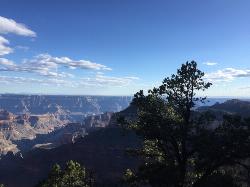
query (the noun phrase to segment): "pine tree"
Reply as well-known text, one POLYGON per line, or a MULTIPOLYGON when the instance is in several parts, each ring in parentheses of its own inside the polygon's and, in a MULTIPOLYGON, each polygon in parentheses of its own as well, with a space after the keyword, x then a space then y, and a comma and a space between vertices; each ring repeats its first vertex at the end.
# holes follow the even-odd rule
POLYGON ((164 79, 162 85, 149 91, 146 95, 142 90, 136 93, 132 103, 138 110, 136 120, 129 121, 122 117, 118 120, 124 128, 133 130, 143 141, 143 148, 129 151, 140 158, 144 162, 135 173, 128 169, 125 173, 124 179, 133 186, 148 185, 155 187, 165 187, 216 186, 213 179, 220 179, 219 187, 223 182, 229 186, 235 186, 236 179, 232 180, 234 176, 229 174, 227 167, 234 168, 245 162, 250 155, 250 123, 243 121, 239 118, 225 116, 224 121, 215 128, 211 128, 212 121, 214 120, 214 116, 208 113, 198 113, 192 110, 197 102, 205 102, 206 97, 197 97, 196 94, 209 88, 211 83, 203 81, 204 73, 197 68, 197 63, 193 61, 184 63, 178 71, 169 78, 164 79))
POLYGON ((36 186, 39 187, 91 187, 93 184, 93 177, 88 173, 84 167, 83 167, 78 163, 74 161, 70 160, 70 161, 66 163, 66 168, 63 170, 61 170, 61 167, 57 164, 54 165, 51 170, 49 174, 47 179, 41 182, 36 186))

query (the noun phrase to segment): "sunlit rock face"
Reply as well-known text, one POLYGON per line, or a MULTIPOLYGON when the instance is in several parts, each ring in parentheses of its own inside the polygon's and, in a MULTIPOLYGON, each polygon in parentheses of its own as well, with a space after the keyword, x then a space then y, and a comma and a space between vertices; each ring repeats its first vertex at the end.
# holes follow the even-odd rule
POLYGON ((20 151, 20 147, 18 146, 18 142, 20 142, 24 140, 34 140, 38 135, 43 134, 47 134, 54 131, 55 129, 59 129, 67 125, 68 121, 66 120, 61 120, 57 119, 54 115, 51 114, 37 115, 34 116, 29 114, 15 115, 5 110, 1 110, 0 113, 0 155, 5 154, 8 152, 18 153, 16 152, 20 151))
POLYGON ((113 112, 105 112, 104 114, 94 115, 89 116, 84 120, 84 124, 86 128, 99 128, 108 126, 110 122, 111 118, 113 114, 113 112))
POLYGON ((17 153, 19 151, 28 151, 34 148, 41 148, 50 149, 65 144, 75 142, 78 138, 86 135, 88 130, 89 129, 93 130, 106 127, 110 122, 113 113, 122 110, 128 106, 131 101, 132 97, 81 96, 29 95, 1 94, 0 99, 0 156, 9 152, 17 153))

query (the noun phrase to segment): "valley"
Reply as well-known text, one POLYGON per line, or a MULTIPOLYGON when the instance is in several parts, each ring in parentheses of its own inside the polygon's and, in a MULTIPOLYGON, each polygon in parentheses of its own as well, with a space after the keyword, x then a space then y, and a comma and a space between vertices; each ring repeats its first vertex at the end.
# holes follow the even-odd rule
MULTIPOLYGON (((101 114, 89 115, 85 117, 82 123, 76 122, 70 122, 69 119, 58 119, 55 115, 49 114, 37 115, 15 115, 9 112, 2 110, 0 114, 2 122, 1 130, 3 143, 1 144, 5 149, 2 150, 2 157, 0 161, 0 171, 2 174, 0 178, 7 186, 16 187, 32 187, 46 176, 51 166, 55 163, 63 164, 69 159, 75 160, 93 171, 97 179, 96 186, 115 186, 119 181, 123 172, 127 167, 136 168, 141 161, 133 157, 127 157, 125 151, 128 147, 133 148, 141 147, 142 142, 138 136, 132 132, 125 132, 118 126, 117 119, 120 115, 132 120, 136 118, 136 108, 132 105, 119 112, 105 112, 101 114), (18 176, 15 181, 11 180, 14 176, 18 176), (11 126, 8 130, 7 124, 11 126)), ((217 103, 211 106, 205 106, 199 107, 195 110, 197 114, 208 111, 213 112, 217 115, 215 120, 216 124, 221 123, 222 115, 229 114, 241 114, 241 110, 236 111, 236 108, 249 109, 244 111, 250 115, 250 109, 249 111, 250 102, 238 100, 229 100, 221 104, 217 103), (234 113, 231 112, 233 107, 234 113)))
POLYGON ((53 148, 63 144, 74 142, 75 139, 85 136, 88 130, 106 127, 109 122, 113 113, 121 110, 127 107, 131 101, 131 97, 84 96, 50 96, 28 95, 1 95, 0 97, 0 155, 7 154, 9 151, 15 153, 28 151, 34 148, 53 148))

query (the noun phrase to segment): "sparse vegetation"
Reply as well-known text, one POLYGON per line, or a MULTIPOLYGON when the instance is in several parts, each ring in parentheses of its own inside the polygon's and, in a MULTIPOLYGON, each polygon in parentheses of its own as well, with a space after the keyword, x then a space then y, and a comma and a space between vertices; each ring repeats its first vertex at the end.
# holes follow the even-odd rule
POLYGON ((72 161, 70 161, 66 163, 66 167, 63 171, 61 168, 58 164, 55 164, 52 168, 49 174, 47 179, 41 182, 36 186, 39 187, 89 187, 93 186, 93 181, 94 183, 93 177, 86 170, 86 169, 76 162, 71 160, 72 161))
POLYGON ((141 158, 143 162, 137 171, 127 170, 124 176, 124 181, 132 186, 149 185, 155 187, 165 186, 172 187, 186 187, 193 186, 197 187, 206 186, 234 186, 249 185, 249 166, 246 161, 250 154, 250 120, 243 120, 239 117, 235 116, 224 116, 223 122, 214 127, 212 124, 214 116, 206 112, 201 114, 191 111, 197 102, 204 102, 206 98, 199 97, 195 96, 198 91, 204 91, 210 87, 212 83, 207 83, 203 80, 204 74, 197 67, 197 63, 193 61, 184 64, 177 70, 177 74, 173 75, 169 78, 164 79, 162 85, 149 91, 146 95, 141 91, 135 94, 132 104, 138 108, 138 116, 136 120, 129 121, 124 118, 119 119, 124 128, 133 130, 140 136, 144 143, 142 149, 137 149, 129 150, 130 153, 141 158), (241 170, 240 174, 236 172, 241 170))

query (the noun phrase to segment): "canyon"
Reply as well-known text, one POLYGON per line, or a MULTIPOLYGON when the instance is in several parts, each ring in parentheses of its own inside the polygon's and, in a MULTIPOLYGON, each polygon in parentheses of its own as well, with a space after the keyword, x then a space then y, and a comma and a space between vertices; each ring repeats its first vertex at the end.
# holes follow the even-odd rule
POLYGON ((0 97, 0 155, 4 155, 10 152, 15 154, 19 152, 25 152, 35 148, 51 149, 60 146, 60 145, 74 142, 77 138, 82 137, 88 134, 88 131, 92 131, 107 126, 114 112, 118 112, 127 107, 133 97, 105 96, 84 96, 40 95, 27 95, 3 94, 0 97))

